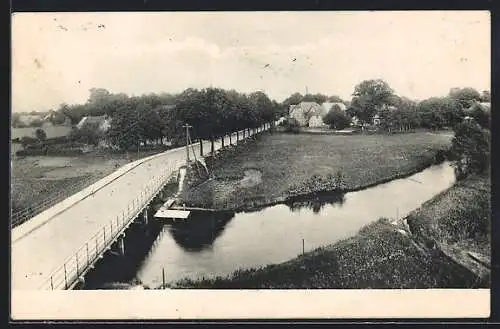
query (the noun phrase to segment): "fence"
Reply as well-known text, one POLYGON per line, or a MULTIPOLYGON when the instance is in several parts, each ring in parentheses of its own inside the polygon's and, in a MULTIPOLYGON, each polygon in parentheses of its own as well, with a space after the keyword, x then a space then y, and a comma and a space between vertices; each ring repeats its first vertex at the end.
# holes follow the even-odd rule
POLYGON ((71 256, 66 259, 63 264, 54 270, 40 288, 43 290, 51 290, 72 288, 78 280, 88 269, 105 252, 137 217, 141 214, 143 210, 161 190, 165 183, 169 181, 172 175, 176 174, 176 167, 174 166, 167 169, 159 176, 154 178, 127 207, 122 213, 103 227, 95 234, 79 249, 71 256))
POLYGON ((71 186, 69 189, 61 190, 56 193, 51 197, 33 205, 28 207, 25 209, 14 212, 11 216, 12 227, 18 226, 33 217, 56 204, 96 182, 100 179, 96 177, 92 177, 88 179, 80 182, 71 186))

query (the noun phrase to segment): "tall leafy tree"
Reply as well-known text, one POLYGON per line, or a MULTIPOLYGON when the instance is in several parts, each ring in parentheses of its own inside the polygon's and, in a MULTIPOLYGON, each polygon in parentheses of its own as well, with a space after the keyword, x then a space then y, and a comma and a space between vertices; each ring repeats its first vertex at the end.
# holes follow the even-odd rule
POLYGON ((351 103, 349 109, 349 113, 358 117, 363 122, 370 122, 375 114, 385 105, 390 105, 394 103, 394 92, 387 82, 380 79, 374 79, 370 80, 365 80, 355 86, 351 103))
POLYGON ((452 99, 458 102, 462 107, 463 109, 468 108, 474 104, 474 102, 482 100, 481 99, 481 95, 478 91, 473 88, 469 87, 464 87, 466 88, 452 88, 450 91, 448 96, 452 99))

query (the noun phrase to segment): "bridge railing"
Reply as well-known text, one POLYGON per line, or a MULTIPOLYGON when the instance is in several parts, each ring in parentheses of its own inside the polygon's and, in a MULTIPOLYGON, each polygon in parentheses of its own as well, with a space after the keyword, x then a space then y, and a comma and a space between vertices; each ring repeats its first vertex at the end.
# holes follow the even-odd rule
POLYGON ((46 290, 70 289, 88 269, 92 265, 100 258, 105 251, 109 249, 116 240, 135 219, 141 214, 143 210, 158 193, 172 176, 176 174, 176 166, 171 166, 153 179, 127 207, 124 211, 113 220, 110 221, 97 232, 79 249, 71 256, 66 259, 63 264, 54 270, 46 281, 42 285, 39 289, 46 290))

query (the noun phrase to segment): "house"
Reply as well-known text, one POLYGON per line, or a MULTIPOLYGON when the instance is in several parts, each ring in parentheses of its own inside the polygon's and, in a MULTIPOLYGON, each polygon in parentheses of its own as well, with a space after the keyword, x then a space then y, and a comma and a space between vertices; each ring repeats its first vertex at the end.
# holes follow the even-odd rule
POLYGON ((380 125, 381 122, 380 117, 378 114, 375 114, 373 118, 373 125, 376 126, 380 125))
POLYGON ((84 116, 76 126, 77 129, 81 129, 85 127, 96 127, 99 131, 104 132, 108 131, 110 127, 110 121, 112 121, 106 117, 108 116, 84 116))
POLYGON ((326 126, 323 122, 323 117, 329 112, 325 110, 326 109, 315 102, 302 102, 296 105, 291 105, 289 111, 289 116, 297 120, 300 126, 306 127, 304 126, 314 127, 321 127, 326 126))

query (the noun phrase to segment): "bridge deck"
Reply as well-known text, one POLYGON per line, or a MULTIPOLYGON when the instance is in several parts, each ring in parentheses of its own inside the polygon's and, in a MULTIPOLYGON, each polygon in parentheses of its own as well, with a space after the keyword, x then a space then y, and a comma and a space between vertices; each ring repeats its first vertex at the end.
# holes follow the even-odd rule
MULTIPOLYGON (((25 223, 12 229, 11 240, 11 251, 12 289, 19 289, 24 290, 39 289, 50 277, 52 272, 63 265, 67 259, 73 255, 104 227, 117 218, 121 218, 128 208, 141 194, 148 185, 162 174, 176 171, 185 161, 185 148, 178 148, 144 160, 139 160, 117 170, 116 172, 38 215, 25 223)), ((210 151, 210 142, 206 141, 203 145, 205 155, 210 151)), ((215 144, 215 151, 221 148, 220 138, 215 144)), ((194 147, 199 157, 199 142, 194 147)), ((225 139, 225 145, 229 145, 228 135, 225 139)), ((237 141, 234 133, 233 144, 237 141)))

